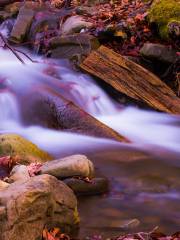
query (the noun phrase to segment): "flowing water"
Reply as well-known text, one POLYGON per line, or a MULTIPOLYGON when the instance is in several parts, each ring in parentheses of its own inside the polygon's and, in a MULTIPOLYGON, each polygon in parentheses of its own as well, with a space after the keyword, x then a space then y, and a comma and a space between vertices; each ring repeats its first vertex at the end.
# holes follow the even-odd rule
POLYGON ((0 64, 0 133, 16 133, 21 135, 35 143, 41 148, 52 154, 57 158, 73 154, 82 153, 87 155, 94 163, 97 169, 97 174, 105 176, 109 179, 110 185, 110 191, 106 195, 100 196, 81 198, 79 200, 79 206, 81 218, 81 226, 80 235, 84 236, 96 234, 107 236, 117 235, 123 231, 150 230, 156 226, 160 226, 160 229, 169 233, 179 230, 180 222, 180 186, 179 182, 180 166, 180 117, 149 111, 142 110, 131 107, 123 108, 113 101, 96 83, 91 77, 84 74, 73 71, 68 63, 64 61, 58 61, 36 58, 37 64, 26 59, 26 65, 22 65, 15 57, 12 53, 7 50, 0 49, 0 55, 3 60, 0 64), (129 144, 119 143, 114 141, 58 131, 38 126, 30 125, 24 126, 19 103, 20 99, 19 96, 21 92, 26 93, 40 84, 44 84, 57 91, 83 109, 118 132, 130 139, 133 143, 129 144), (137 221, 131 219, 138 219, 141 223, 135 228, 137 221), (131 224, 127 224, 130 220, 131 224))

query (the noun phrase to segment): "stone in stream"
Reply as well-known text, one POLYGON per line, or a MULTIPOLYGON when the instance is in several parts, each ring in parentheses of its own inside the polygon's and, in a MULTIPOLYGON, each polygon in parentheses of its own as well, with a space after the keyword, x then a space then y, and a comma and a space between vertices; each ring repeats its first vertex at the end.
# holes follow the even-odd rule
POLYGON ((92 23, 88 22, 85 21, 82 17, 78 16, 72 16, 70 17, 66 20, 62 26, 62 35, 69 35, 71 34, 78 33, 83 29, 88 29, 92 27, 93 25, 92 23))
POLYGON ((33 240, 42 238, 42 233, 44 228, 50 229, 56 227, 69 234, 72 230, 77 229, 79 219, 77 209, 77 202, 76 198, 71 189, 62 182, 56 179, 55 177, 47 175, 41 175, 33 177, 28 180, 24 181, 20 181, 13 183, 8 187, 2 191, 0 191, 0 222, 1 220, 0 229, 0 240, 20 240, 24 239, 33 240))
POLYGON ((19 12, 15 23, 11 33, 10 40, 16 43, 20 43, 24 41, 25 40, 30 29, 32 23, 34 19, 35 15, 38 11, 46 9, 46 5, 42 4, 42 5, 38 2, 26 1, 19 10, 19 12))
POLYGON ((8 183, 16 182, 17 181, 26 180, 30 179, 30 177, 27 166, 23 165, 16 165, 16 167, 15 165, 10 173, 10 175, 8 179, 7 178, 8 183))
POLYGON ((79 57, 87 55, 93 50, 97 49, 100 45, 99 41, 94 36, 87 34, 82 33, 80 34, 75 34, 66 36, 58 37, 51 38, 48 45, 49 53, 52 58, 68 58, 73 59, 73 57, 79 57))
POLYGON ((94 174, 94 167, 92 162, 84 155, 71 155, 73 156, 64 157, 66 158, 51 161, 43 164, 43 165, 40 169, 40 174, 47 174, 52 175, 60 179, 70 177, 76 176, 87 177, 92 177, 94 174))
POLYGON ((51 35, 57 35, 57 30, 59 26, 59 16, 54 14, 51 12, 47 10, 43 10, 45 11, 41 11, 36 14, 33 22, 31 26, 30 30, 28 34, 28 40, 32 43, 32 47, 37 50, 36 51, 37 53, 39 49, 40 49, 42 40, 46 39, 46 35, 49 33, 51 35))
POLYGON ((5 190, 8 186, 9 188, 10 183, 9 185, 7 182, 0 180, 0 191, 3 190, 5 190))
POLYGON ((127 142, 128 140, 119 134, 109 127, 102 123, 86 112, 71 102, 64 98, 61 94, 45 85, 42 85, 20 97, 20 100, 22 112, 22 117, 25 124, 32 124, 39 125, 50 128, 55 129, 61 129, 65 131, 78 133, 86 135, 98 137, 103 138, 114 139, 114 140, 127 142))
POLYGON ((44 162, 50 160, 52 160, 52 157, 47 153, 38 148, 38 147, 29 141, 18 135, 14 134, 4 134, 0 135, 0 157, 6 156, 10 156, 13 158, 14 162, 14 163, 27 164, 34 162, 44 162))
POLYGON ((63 181, 73 190, 75 194, 80 195, 94 195, 106 193, 108 190, 108 180, 105 178, 94 178, 89 182, 86 181, 81 179, 75 178, 68 178, 63 181))
POLYGON ((23 7, 22 7, 19 12, 17 19, 11 33, 10 39, 11 41, 19 43, 23 42, 29 30, 34 17, 35 12, 31 9, 30 9, 23 7))
POLYGON ((171 64, 172 62, 173 64, 178 56, 176 54, 176 50, 169 47, 161 44, 149 43, 145 43, 141 49, 140 50, 140 54, 144 57, 154 60, 156 60, 171 64))

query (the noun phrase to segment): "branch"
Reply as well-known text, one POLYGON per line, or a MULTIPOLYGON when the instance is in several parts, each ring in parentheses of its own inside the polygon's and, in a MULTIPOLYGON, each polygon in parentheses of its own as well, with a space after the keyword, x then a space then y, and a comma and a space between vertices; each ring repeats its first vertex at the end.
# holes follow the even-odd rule
POLYGON ((0 33, 0 38, 1 38, 5 45, 5 47, 7 47, 11 52, 12 50, 12 52, 18 59, 22 64, 25 64, 24 60, 19 56, 19 53, 18 55, 14 48, 11 47, 4 36, 2 35, 4 34, 0 33))

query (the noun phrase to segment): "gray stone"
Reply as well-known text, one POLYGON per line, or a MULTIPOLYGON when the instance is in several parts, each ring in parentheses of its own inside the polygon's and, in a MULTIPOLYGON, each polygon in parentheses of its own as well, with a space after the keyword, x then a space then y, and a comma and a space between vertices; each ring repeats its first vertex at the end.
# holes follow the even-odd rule
POLYGON ((140 52, 141 55, 147 58, 156 60, 168 63, 174 63, 177 57, 176 52, 175 50, 170 48, 167 46, 160 44, 149 43, 145 43, 141 49, 140 52))
POLYGON ((22 7, 19 12, 17 19, 12 30, 11 35, 10 37, 11 41, 21 43, 25 38, 29 30, 35 14, 35 11, 31 9, 23 7, 22 7))
POLYGON ((0 181, 0 191, 5 189, 9 187, 9 184, 8 183, 1 180, 0 181))
POLYGON ((9 182, 13 182, 22 180, 26 180, 30 179, 30 177, 27 166, 23 165, 16 165, 12 170, 9 177, 9 182))
POLYGON ((88 29, 92 27, 93 25, 92 23, 88 22, 87 22, 80 16, 72 16, 70 17, 66 20, 62 26, 62 33, 63 35, 67 35, 75 33, 79 33, 82 29, 88 29))
POLYGON ((43 165, 40 169, 40 174, 48 174, 54 176, 58 178, 64 178, 76 176, 88 177, 92 177, 94 174, 94 167, 92 162, 84 155, 71 155, 73 156, 64 157, 66 158, 51 161, 44 164, 43 165))
POLYGON ((78 34, 70 35, 62 37, 56 37, 52 38, 49 42, 49 47, 51 55, 51 57, 56 58, 67 58, 72 59, 73 57, 80 56, 88 55, 91 51, 97 49, 99 46, 100 45, 98 40, 94 37, 92 35, 81 33, 83 34, 78 34))
POLYGON ((89 182, 87 182, 87 181, 75 178, 68 178, 63 181, 76 193, 74 194, 81 195, 94 195, 106 193, 108 190, 108 180, 105 178, 94 178, 89 182))
POLYGON ((41 239, 42 235, 42 232, 45 227, 50 228, 57 227, 66 232, 69 233, 73 228, 77 227, 79 220, 77 210, 77 202, 76 198, 71 189, 62 182, 56 179, 55 177, 47 175, 42 175, 33 177, 26 181, 20 181, 13 183, 6 189, 0 192, 0 222, 1 220, 0 229, 0 240, 19 240, 26 239, 30 240, 41 239))

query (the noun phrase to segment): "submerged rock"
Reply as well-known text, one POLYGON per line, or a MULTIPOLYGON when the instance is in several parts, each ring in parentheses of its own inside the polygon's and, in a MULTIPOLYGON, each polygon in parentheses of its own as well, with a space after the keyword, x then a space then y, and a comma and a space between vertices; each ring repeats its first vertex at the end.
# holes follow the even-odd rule
POLYGON ((62 182, 56 179, 55 177, 47 175, 40 175, 32 178, 26 181, 20 181, 12 184, 6 189, 0 192, 0 218, 1 222, 0 227, 0 240, 19 240, 26 239, 30 240, 41 239, 43 230, 45 228, 52 228, 56 227, 67 233, 77 227, 79 220, 77 210, 77 202, 76 198, 71 189, 62 182))
POLYGON ((164 39, 168 39, 169 37, 169 29, 168 25, 175 21, 177 24, 178 22, 180 27, 180 5, 179 1, 173 0, 155 0, 152 5, 150 9, 148 17, 149 17, 149 21, 156 24, 159 30, 160 36, 164 39))
POLYGON ((3 134, 1 135, 0 136, 0 157, 6 156, 10 156, 14 158, 15 162, 17 162, 21 164, 28 164, 32 162, 45 162, 49 160, 52 160, 52 157, 47 153, 38 148, 38 147, 29 141, 18 135, 14 134, 3 134))
POLYGON ((52 175, 58 178, 64 178, 76 176, 88 177, 92 177, 94 174, 94 167, 92 162, 84 155, 71 155, 73 156, 66 157, 62 159, 54 160, 43 164, 43 165, 40 169, 40 174, 47 174, 52 175))
POLYGON ((86 181, 81 179, 73 178, 68 178, 63 181, 76 193, 74 194, 81 195, 94 195, 106 193, 108 190, 108 180, 105 178, 94 178, 89 182, 86 181))
POLYGON ((22 107, 21 106, 23 119, 26 124, 32 124, 39 125, 47 127, 54 129, 60 129, 65 131, 78 133, 86 135, 112 139, 119 141, 127 141, 126 139, 112 129, 107 126, 99 121, 71 102, 64 98, 61 94, 57 93, 57 91, 53 90, 47 86, 42 86, 32 90, 32 91, 21 97, 21 101, 22 107))
POLYGON ((168 63, 174 63, 177 57, 175 49, 173 49, 167 46, 160 44, 149 43, 145 43, 141 49, 140 50, 140 54, 145 57, 154 60, 156 60, 168 63))

